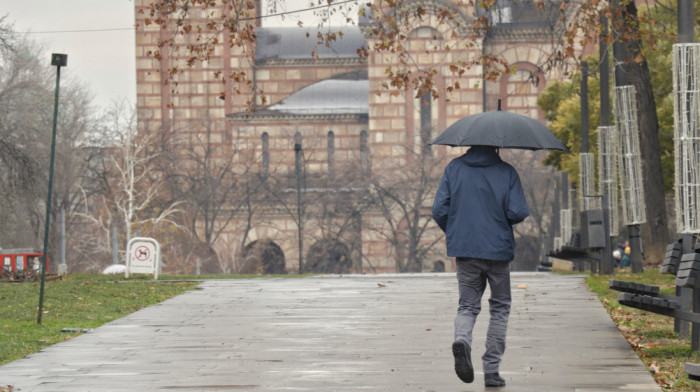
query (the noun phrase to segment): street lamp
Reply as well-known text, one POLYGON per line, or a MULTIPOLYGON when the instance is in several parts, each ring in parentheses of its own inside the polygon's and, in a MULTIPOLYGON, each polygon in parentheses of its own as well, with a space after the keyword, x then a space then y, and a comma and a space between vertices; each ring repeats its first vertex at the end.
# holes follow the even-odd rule
POLYGON ((48 183, 48 194, 46 204, 45 231, 44 232, 44 242, 42 258, 42 269, 39 304, 38 311, 37 323, 41 325, 43 309, 43 301, 46 273, 49 233, 52 191, 55 154, 56 132, 58 110, 60 79, 60 68, 67 66, 67 54, 51 54, 51 65, 57 67, 53 118, 51 150, 48 183))
POLYGON ((302 227, 302 223, 301 194, 301 167, 302 147, 301 143, 294 143, 295 157, 295 164, 297 184, 297 197, 298 231, 299 264, 299 274, 303 274, 303 250, 302 227))

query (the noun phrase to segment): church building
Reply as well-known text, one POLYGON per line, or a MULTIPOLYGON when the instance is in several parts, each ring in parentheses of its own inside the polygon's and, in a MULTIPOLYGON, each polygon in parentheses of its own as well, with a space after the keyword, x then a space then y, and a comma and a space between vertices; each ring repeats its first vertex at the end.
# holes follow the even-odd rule
MULTIPOLYGON (((378 42, 374 27, 387 21, 392 9, 379 18, 366 11, 355 24, 333 29, 343 37, 324 45, 316 41, 317 27, 257 27, 254 44, 230 45, 225 31, 206 61, 185 65, 190 54, 182 48, 195 41, 158 46, 170 38, 171 31, 146 22, 151 0, 136 0, 136 54, 138 130, 170 131, 183 140, 203 140, 216 147, 215 159, 233 162, 256 183, 255 194, 232 196, 231 203, 239 206, 230 220, 217 222, 223 230, 211 247, 219 259, 210 272, 277 272, 364 273, 454 270, 454 262, 446 257, 443 234, 430 218, 432 199, 445 164, 467 149, 428 145, 430 141, 449 125, 465 116, 495 109, 499 99, 502 109, 546 121, 535 100, 550 82, 564 78, 555 68, 547 69, 566 15, 560 15, 558 1, 547 2, 543 10, 536 1, 499 1, 488 13, 448 0, 400 1, 401 7, 423 7, 406 23, 404 46, 414 69, 437 69, 432 77, 436 94, 420 94, 415 90, 386 90, 386 68, 399 66, 395 55, 375 50, 378 42), (462 59, 466 62, 489 55, 504 59, 514 70, 487 81, 482 66, 474 66, 461 74, 453 73, 449 65, 462 59), (223 84, 218 76, 240 73, 249 77, 250 85, 238 85, 228 77, 223 84), (489 20, 489 32, 475 36, 472 27, 478 20, 489 20), (454 16, 445 20, 439 16, 447 12, 454 16)), ((193 9, 188 17, 197 19, 197 11, 193 9)), ((258 3, 257 15, 263 14, 258 3)))

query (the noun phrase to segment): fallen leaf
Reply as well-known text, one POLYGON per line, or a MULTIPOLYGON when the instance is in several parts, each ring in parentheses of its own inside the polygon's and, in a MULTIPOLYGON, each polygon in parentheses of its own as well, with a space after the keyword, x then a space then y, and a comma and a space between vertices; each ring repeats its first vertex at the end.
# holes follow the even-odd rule
POLYGON ((519 289, 527 289, 528 285, 526 284, 521 284, 516 287, 519 289))
POLYGON ((380 287, 386 287, 386 285, 381 283, 377 283, 378 287, 382 288, 380 287))

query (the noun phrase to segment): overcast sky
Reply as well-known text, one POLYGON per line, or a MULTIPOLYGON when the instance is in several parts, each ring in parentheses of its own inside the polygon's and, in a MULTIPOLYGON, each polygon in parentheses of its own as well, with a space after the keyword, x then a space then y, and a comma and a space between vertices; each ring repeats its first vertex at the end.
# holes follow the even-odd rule
MULTIPOLYGON (((0 15, 7 15, 16 32, 28 32, 29 37, 42 44, 46 51, 46 63, 50 64, 50 53, 64 53, 68 55, 68 66, 60 71, 63 80, 64 75, 77 78, 95 94, 95 105, 105 108, 114 100, 126 99, 135 104, 135 74, 134 5, 132 0, 2 0, 0 6, 0 15)), ((281 19, 265 19, 265 25, 284 25, 295 26, 299 19, 312 16, 308 11, 281 19)), ((308 6, 308 0, 283 0, 285 9, 278 9, 278 12, 297 10, 308 6)), ((305 24, 311 26, 309 19, 305 24)))
POLYGON ((133 0, 3 0, 0 6, 0 15, 7 15, 7 20, 14 24, 15 32, 28 32, 31 39, 42 44, 46 51, 46 63, 50 64, 50 53, 64 53, 68 55, 68 67, 62 68, 61 76, 76 77, 94 93, 96 106, 106 107, 114 100, 126 98, 135 103, 134 17, 133 0))

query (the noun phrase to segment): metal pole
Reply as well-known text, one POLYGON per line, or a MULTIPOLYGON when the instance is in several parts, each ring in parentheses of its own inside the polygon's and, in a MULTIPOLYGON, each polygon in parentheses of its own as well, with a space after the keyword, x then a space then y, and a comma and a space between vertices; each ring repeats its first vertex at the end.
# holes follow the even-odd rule
POLYGON ((677 20, 678 28, 678 43, 690 43, 694 42, 694 4, 693 0, 678 0, 677 20))
POLYGON ((52 54, 52 59, 51 64, 57 67, 53 118, 52 135, 48 184, 48 192, 46 204, 46 215, 45 220, 44 243, 41 261, 42 275, 41 273, 40 296, 39 301, 37 323, 41 325, 43 309, 43 301, 45 285, 49 234, 51 206, 55 151, 56 133, 58 109, 60 80, 60 68, 67 65, 67 55, 63 54, 52 54))
POLYGON ((299 260, 299 274, 303 274, 303 250, 302 227, 302 219, 301 196, 301 161, 302 147, 300 143, 295 143, 294 147, 295 151, 295 166, 297 181, 297 197, 298 231, 298 238, 299 260))
POLYGON ((113 264, 118 264, 118 244, 117 229, 116 224, 113 223, 112 228, 112 252, 113 264))
POLYGON ((600 21, 603 30, 599 41, 599 54, 600 100, 600 126, 609 126, 611 122, 610 101, 609 62, 608 49, 606 42, 602 39, 602 35, 608 34, 608 21, 606 17, 601 16, 600 21))
POLYGON ((608 198, 608 195, 604 194, 603 193, 601 202, 603 210, 603 220, 605 240, 605 246, 602 252, 600 271, 600 273, 608 275, 614 273, 614 262, 612 258, 612 245, 610 233, 610 210, 608 198))
MULTIPOLYGON (((677 13, 678 43, 694 43, 694 4, 693 0, 678 0, 677 4, 678 8, 677 13)), ((692 290, 688 288, 680 288, 676 287, 676 295, 681 296, 681 310, 690 311, 692 306, 693 311, 700 309, 700 290, 692 290)), ((690 323, 684 320, 675 319, 674 324, 674 330, 679 333, 680 338, 688 338, 690 323)), ((694 248, 695 238, 690 234, 681 234, 683 246, 683 254, 694 252, 694 248)), ((693 323, 691 330, 691 351, 700 344, 700 329, 697 323, 693 323)), ((690 102, 691 98, 686 101, 690 102)))
POLYGON ((638 224, 628 225, 629 233, 629 243, 631 251, 630 257, 631 263, 631 268, 633 273, 642 273, 643 269, 642 246, 640 230, 640 225, 638 224))
POLYGON ((61 234, 60 243, 60 252, 61 254, 60 263, 58 267, 58 274, 67 274, 66 253, 66 239, 65 216, 65 208, 61 208, 60 213, 60 230, 61 234))
POLYGON ((581 121, 581 153, 589 153, 589 145, 588 104, 588 62, 582 62, 581 65, 580 99, 581 121))
MULTIPOLYGON (((627 61, 627 53, 625 45, 618 31, 623 22, 621 21, 624 17, 620 11, 620 16, 613 20, 612 29, 614 33, 613 52, 613 56, 615 80, 615 86, 622 86, 629 85, 626 76, 625 62, 627 61)), ((622 11, 619 0, 613 0, 612 3, 614 7, 622 11)))

